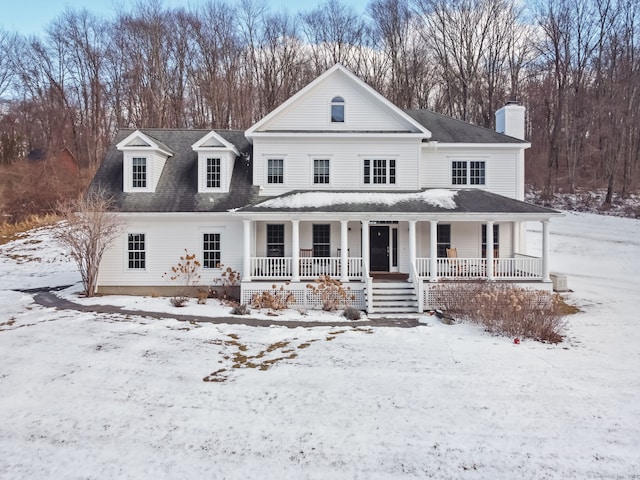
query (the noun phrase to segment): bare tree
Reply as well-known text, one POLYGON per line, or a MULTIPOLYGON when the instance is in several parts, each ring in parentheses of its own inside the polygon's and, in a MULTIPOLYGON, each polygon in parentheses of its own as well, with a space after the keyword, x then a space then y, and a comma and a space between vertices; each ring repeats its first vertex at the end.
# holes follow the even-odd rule
POLYGON ((86 295, 90 297, 95 295, 97 286, 99 268, 105 251, 122 231, 122 223, 118 214, 110 210, 112 200, 104 195, 103 191, 89 191, 83 196, 79 197, 75 201, 60 205, 59 210, 63 220, 56 225, 55 236, 60 244, 68 249, 80 272, 86 295))
POLYGON ((0 30, 0 52, 7 52, 0 55, 0 100, 9 87, 14 73, 14 69, 11 60, 11 55, 7 53, 14 49, 17 41, 16 35, 0 30))
POLYGON ((350 6, 341 4, 339 0, 328 0, 315 9, 300 15, 302 31, 311 55, 313 76, 319 75, 336 63, 340 63, 356 70, 359 53, 363 45, 367 28, 366 22, 350 6))

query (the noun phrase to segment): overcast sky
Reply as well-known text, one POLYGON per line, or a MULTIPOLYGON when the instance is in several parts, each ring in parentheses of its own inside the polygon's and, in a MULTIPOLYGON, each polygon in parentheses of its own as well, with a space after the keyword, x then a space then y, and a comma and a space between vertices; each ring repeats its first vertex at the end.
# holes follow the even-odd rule
MULTIPOLYGON (((0 10, 0 29, 11 31, 16 31, 22 34, 39 34, 44 32, 47 25, 68 7, 75 9, 80 9, 84 8, 98 15, 108 17, 122 5, 127 11, 131 5, 135 4, 135 0, 2 0, 0 10)), ((271 0, 267 2, 274 11, 284 8, 291 13, 310 10, 321 4, 323 0, 271 0)), ((199 5, 203 0, 163 0, 164 6, 185 7, 199 5)), ((343 0, 343 3, 351 5, 359 13, 364 12, 368 0, 343 0)), ((227 0, 232 3, 237 0, 227 0)))

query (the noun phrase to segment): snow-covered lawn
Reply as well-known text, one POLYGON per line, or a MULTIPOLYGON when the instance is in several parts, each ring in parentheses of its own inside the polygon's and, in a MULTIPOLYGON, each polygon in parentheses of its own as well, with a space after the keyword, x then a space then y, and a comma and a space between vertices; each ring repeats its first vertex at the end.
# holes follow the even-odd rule
MULTIPOLYGON (((570 298, 585 311, 569 318, 568 338, 559 346, 526 341, 517 346, 509 338, 491 337, 472 325, 445 326, 430 318, 419 328, 268 328, 186 323, 126 316, 53 311, 34 304, 30 295, 8 290, 78 282, 73 267, 42 231, 0 248, 0 478, 91 478, 180 478, 369 479, 426 478, 449 479, 640 478, 640 221, 571 213, 551 223, 553 270, 569 274, 570 298), (41 258, 40 262, 26 262, 24 256, 41 258)), ((531 241, 539 240, 538 225, 531 224, 531 241)))

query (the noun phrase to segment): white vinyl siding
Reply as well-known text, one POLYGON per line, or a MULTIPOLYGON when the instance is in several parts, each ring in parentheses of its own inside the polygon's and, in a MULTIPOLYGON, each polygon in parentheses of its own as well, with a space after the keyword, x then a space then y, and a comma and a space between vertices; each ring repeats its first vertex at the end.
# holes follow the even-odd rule
POLYGON ((415 127, 402 118, 390 111, 388 107, 372 97, 370 93, 357 86, 340 72, 327 78, 307 95, 300 98, 262 127, 262 131, 328 130, 371 131, 416 131, 415 127), (331 100, 336 97, 342 97, 345 101, 345 122, 331 122, 330 112, 331 100))
MULTIPOLYGON (((144 214, 134 215, 122 214, 127 233, 119 236, 105 253, 101 264, 98 283, 103 286, 169 286, 178 284, 171 281, 168 276, 163 277, 185 252, 196 253, 198 261, 203 262, 203 233, 220 233, 220 249, 224 266, 241 272, 243 263, 243 242, 238 240, 243 238, 243 226, 241 220, 230 218, 230 214, 207 214, 206 219, 201 215, 185 213, 168 213, 149 216, 144 214), (128 233, 140 233, 145 233, 145 270, 128 270, 128 233)), ((200 283, 204 285, 211 285, 213 280, 219 275, 219 270, 202 268, 200 283)))
POLYGON ((260 195, 278 195, 294 190, 337 190, 382 189, 415 190, 419 189, 418 158, 420 147, 419 139, 378 139, 368 138, 365 142, 362 138, 338 139, 330 142, 321 139, 288 138, 255 138, 254 143, 254 184, 261 186, 260 195), (395 159, 395 184, 377 184, 363 185, 363 162, 365 158, 395 159), (287 146, 287 156, 285 160, 285 184, 267 184, 267 158, 282 158, 282 146, 284 142, 287 146), (313 160, 317 158, 330 158, 330 184, 313 184, 313 160))
POLYGON ((520 150, 500 147, 494 148, 485 147, 479 156, 479 147, 438 146, 437 149, 433 147, 422 148, 422 157, 420 169, 420 188, 479 188, 511 198, 518 198, 519 184, 522 180, 519 173, 520 155, 520 150), (470 178, 469 161, 484 161, 485 184, 458 184, 453 182, 452 167, 454 161, 463 161, 467 163, 467 178, 470 178))

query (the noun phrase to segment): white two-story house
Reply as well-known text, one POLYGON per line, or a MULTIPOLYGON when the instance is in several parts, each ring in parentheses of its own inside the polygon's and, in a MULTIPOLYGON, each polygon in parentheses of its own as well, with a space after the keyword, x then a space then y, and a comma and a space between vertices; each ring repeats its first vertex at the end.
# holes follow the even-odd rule
POLYGON ((524 151, 530 146, 524 139, 524 107, 512 103, 496 113, 497 132, 425 110, 403 111, 339 64, 330 69, 246 131, 223 131, 148 129, 119 131, 91 185, 112 195, 125 225, 124 233, 108 248, 100 268, 99 293, 167 293, 176 286, 164 275, 186 250, 195 254, 202 264, 201 283, 208 286, 228 266, 241 274, 241 301, 247 304, 253 295, 278 285, 290 290, 301 307, 318 303, 306 285, 327 274, 350 286, 355 305, 370 312, 421 311, 429 305, 429 287, 443 281, 472 281, 510 282, 550 290, 548 221, 558 212, 524 202, 524 151), (523 224, 530 221, 542 222, 542 258, 528 257, 523 224))

